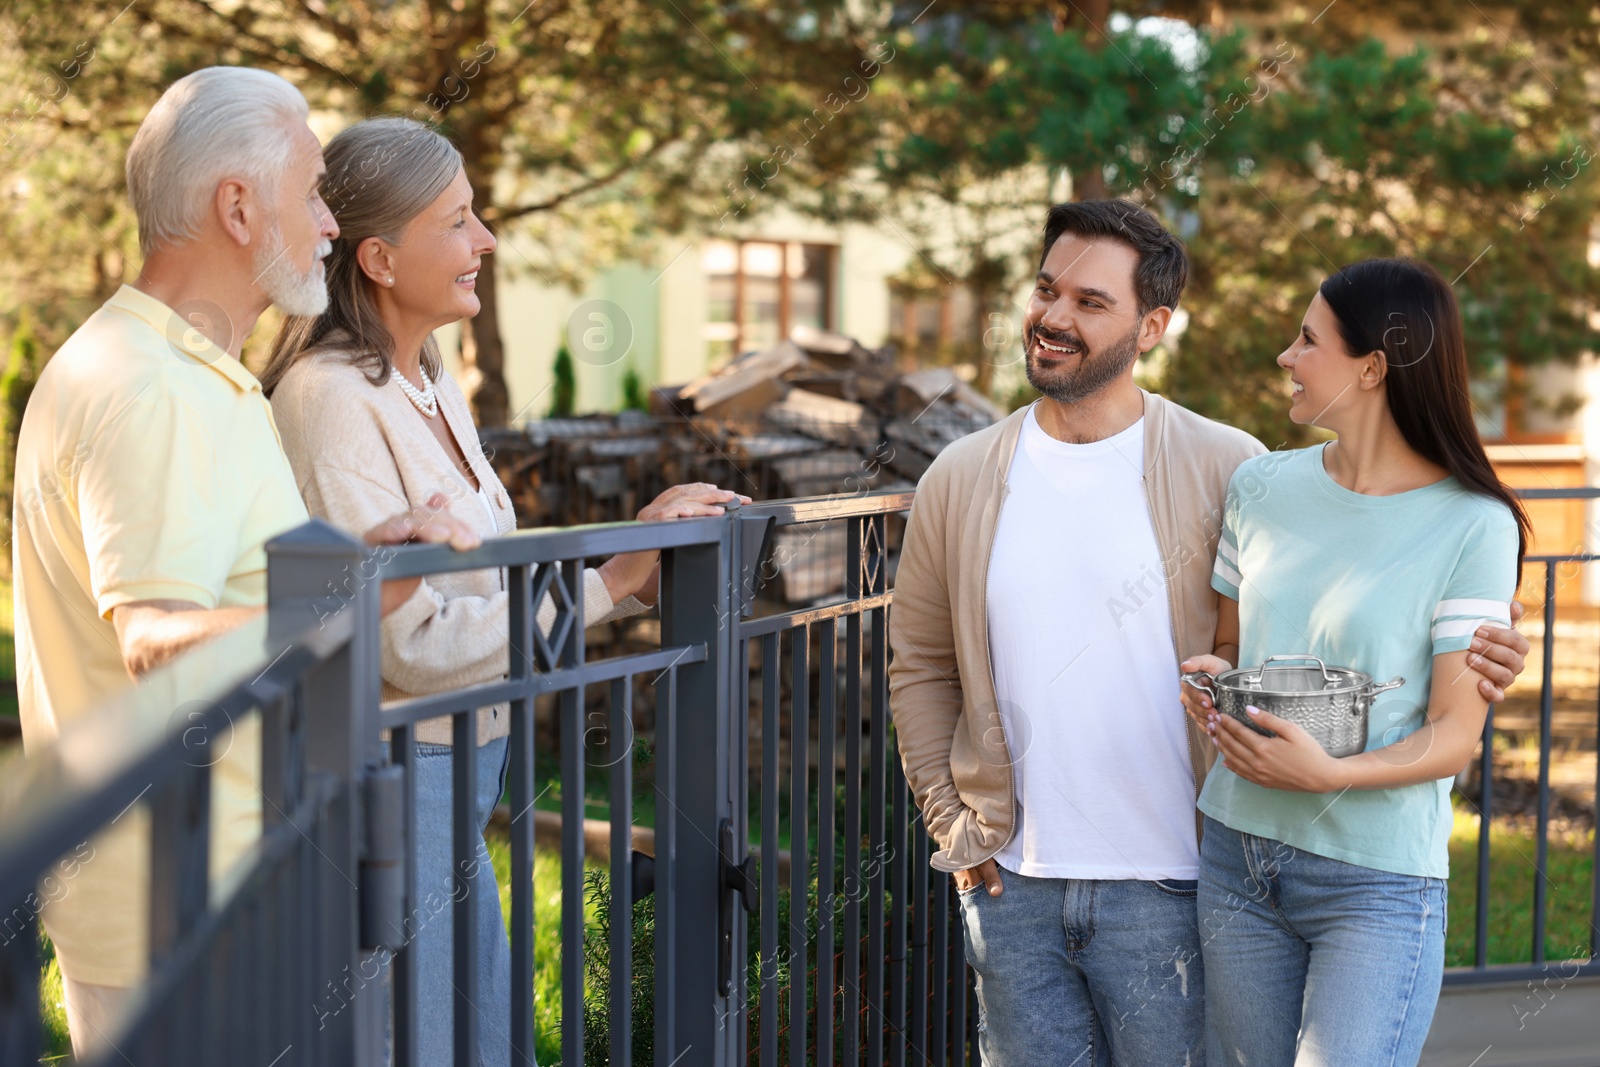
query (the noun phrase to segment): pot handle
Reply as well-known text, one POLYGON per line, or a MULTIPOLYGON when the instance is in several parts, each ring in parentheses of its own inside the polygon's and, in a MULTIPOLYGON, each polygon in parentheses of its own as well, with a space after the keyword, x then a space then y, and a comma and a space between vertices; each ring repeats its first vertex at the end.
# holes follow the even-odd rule
POLYGON ((1217 685, 1215 676, 1208 672, 1202 671, 1180 673, 1180 681, 1204 692, 1214 692, 1217 685), (1199 684, 1199 679, 1203 679, 1209 684, 1205 686, 1199 684))
POLYGON ((1405 678, 1401 676, 1397 676, 1388 682, 1373 684, 1370 696, 1375 696, 1381 693, 1396 689, 1405 684, 1405 678))
POLYGON ((1307 653, 1305 654, 1281 654, 1268 657, 1259 669, 1258 675, 1266 672, 1275 661, 1309 661, 1314 662, 1321 671, 1327 684, 1335 684, 1338 680, 1330 674, 1323 660, 1316 656, 1307 653))

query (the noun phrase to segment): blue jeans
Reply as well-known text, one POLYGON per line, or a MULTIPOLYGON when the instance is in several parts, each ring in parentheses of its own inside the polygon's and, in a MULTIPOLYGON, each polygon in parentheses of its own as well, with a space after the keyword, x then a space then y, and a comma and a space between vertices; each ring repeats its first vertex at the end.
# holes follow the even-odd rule
POLYGON ((1193 881, 1088 880, 1027 877, 1002 869, 1003 894, 992 898, 981 885, 959 894, 967 941, 967 959, 977 973, 980 1047, 985 1067, 1195 1067, 1203 1065, 1203 983, 1193 881))
POLYGON ((1205 821, 1198 905, 1207 983, 1208 1056, 1213 1066, 1268 1067, 1400 1067, 1417 1063, 1433 1017, 1442 979, 1446 918, 1446 883, 1440 879, 1384 872, 1300 851, 1283 843, 1238 832, 1208 817, 1205 821))
MULTIPOLYGON (((453 874, 451 819, 451 746, 417 743, 415 833, 418 870, 418 897, 413 911, 418 927, 409 947, 414 953, 417 995, 418 1064, 430 1067, 453 1064, 454 983, 453 978, 453 897, 459 893, 453 874)), ((507 1067, 511 1062, 510 1039, 511 986, 509 941, 492 864, 481 835, 503 792, 509 740, 501 738, 479 747, 477 754, 478 795, 475 799, 478 868, 468 883, 479 955, 478 996, 479 1064, 483 1067, 507 1067)))

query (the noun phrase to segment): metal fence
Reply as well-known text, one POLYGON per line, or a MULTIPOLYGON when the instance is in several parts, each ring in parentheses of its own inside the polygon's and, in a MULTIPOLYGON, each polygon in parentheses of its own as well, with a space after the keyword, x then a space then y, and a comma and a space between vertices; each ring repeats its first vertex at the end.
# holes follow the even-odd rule
MULTIPOLYGON (((271 618, 248 625, 162 670, 61 737, 58 745, 8 764, 0 781, 0 894, 4 931, 0 954, 0 1064, 38 1064, 41 1048, 38 918, 43 905, 73 890, 71 861, 94 864, 97 833, 142 804, 149 814, 149 975, 128 1024, 98 1063, 203 1064, 252 1062, 265 1049, 300 1049, 298 1063, 349 1064, 370 1053, 382 1031, 375 997, 328 1022, 313 1013, 315 990, 370 961, 362 934, 359 886, 370 879, 373 857, 363 851, 364 792, 382 786, 361 764, 363 709, 376 707, 376 632, 348 611, 318 621, 310 604, 362 559, 349 540, 324 527, 307 527, 269 546, 271 618), (261 838, 238 884, 224 896, 208 876, 213 773, 237 730, 258 726, 261 838)), ((356 589, 355 598, 369 602, 371 591, 356 589)))
MULTIPOLYGON (((406 826, 419 721, 452 717, 454 796, 475 795, 475 708, 510 704, 512 1044, 520 1063, 534 1062, 534 818, 543 766, 560 784, 560 1062, 567 1064, 976 1064, 976 1009, 952 884, 928 868, 929 844, 901 771, 887 711, 887 619, 892 599, 895 529, 913 494, 893 491, 746 506, 722 518, 525 532, 464 553, 428 546, 376 553, 317 523, 269 545, 269 617, 158 673, 54 749, 8 767, 0 783, 0 1065, 37 1063, 40 1050, 37 922, 41 882, 71 849, 139 803, 151 812, 152 973, 127 1030, 103 1063, 265 1063, 293 1049, 292 1063, 383 1063, 388 1027, 397 1065, 416 1062, 416 994, 403 921, 417 900, 412 827, 406 826), (377 584, 384 579, 503 567, 510 595, 509 676, 500 682, 379 707, 377 584), (221 894, 207 878, 210 755, 201 742, 259 718, 263 836, 238 887, 221 894), (580 590, 583 561, 640 548, 663 551, 660 637, 655 647, 590 660, 580 590), (845 591, 821 606, 777 607, 757 594, 774 572, 779 529, 789 541, 844 539, 845 591), (655 841, 653 856, 635 850, 635 680, 645 676, 656 693, 650 781, 655 841), (587 775, 602 767, 610 853, 601 877, 586 872, 587 775), (601 884, 609 914, 601 991, 584 966, 596 949, 584 897, 601 884), (327 1011, 327 990, 360 975, 347 1006, 327 1011), (548 594, 558 610, 547 633, 535 625, 533 608, 548 594), (605 693, 598 729, 585 694, 596 687, 605 693), (648 912, 650 937, 632 919, 648 912)), ((1478 852, 1477 967, 1450 972, 1446 987, 1543 975, 1556 563, 1592 556, 1544 557, 1546 588, 1533 953, 1520 965, 1487 963, 1490 850, 1478 852)), ((453 903, 456 1061, 475 1062, 476 960, 466 893, 453 903)), ((456 804, 452 824, 456 870, 475 860, 477 832, 468 803, 456 804)), ((1483 782, 1493 779, 1493 744, 1484 745, 1483 782)), ((1483 789, 1485 846, 1492 791, 1483 789)))
MULTIPOLYGON (((1555 748, 1553 732, 1558 589, 1561 585, 1561 569, 1600 562, 1600 555, 1577 551, 1569 554, 1531 554, 1525 558, 1523 596, 1532 586, 1542 592, 1540 603, 1529 615, 1542 625, 1539 654, 1538 766, 1533 857, 1519 856, 1511 862, 1531 863, 1532 903, 1532 938, 1527 962, 1492 965, 1489 960, 1492 866, 1491 829, 1496 812, 1494 803, 1496 707, 1489 706, 1477 761, 1475 794, 1467 798, 1479 817, 1474 896, 1475 922, 1472 966, 1447 970, 1444 980, 1446 989, 1488 982, 1520 982, 1544 980, 1551 974, 1547 959, 1547 923, 1551 882, 1549 871, 1552 796, 1551 769, 1555 748)), ((1591 875, 1587 954, 1580 957, 1577 946, 1562 960, 1561 977, 1566 980, 1600 975, 1600 825, 1591 841, 1591 875)), ((1552 488, 1516 490, 1522 500, 1593 500, 1600 497, 1600 488, 1552 488)), ((1597 697, 1595 772, 1596 793, 1593 806, 1600 806, 1600 701, 1597 697)))
MULTIPOLYGON (((0 797, 0 904, 12 918, 0 958, 0 1063, 36 1063, 40 1052, 37 884, 65 854, 137 803, 151 809, 152 973, 127 1030, 103 1062, 232 1063, 293 1050, 295 1063, 382 1063, 390 1030, 394 1063, 415 1063, 417 995, 405 930, 418 896, 411 808, 417 722, 451 716, 453 795, 474 796, 476 708, 510 702, 510 810, 526 815, 536 804, 536 716, 549 710, 561 791, 561 1063, 778 1063, 782 1033, 792 1062, 968 1062, 969 990, 948 879, 929 885, 926 844, 895 757, 886 704, 889 519, 911 502, 906 492, 749 507, 721 519, 585 527, 511 535, 464 554, 435 546, 373 552, 317 522, 269 545, 270 617, 160 671, 50 751, 14 765, 0 797), (502 681, 380 707, 377 699, 378 586, 381 580, 503 567, 509 592, 509 677, 502 681), (215 897, 207 880, 209 761, 192 752, 197 734, 219 738, 251 716, 261 717, 264 832, 240 889, 215 897), (663 551, 660 647, 590 661, 583 635, 583 561, 641 548, 663 551), (849 537, 847 594, 836 606, 754 618, 768 536, 778 525, 849 537), (603 764, 610 829, 606 1003, 597 1011, 586 977, 585 773, 603 764), (648 676, 657 692, 654 744, 655 855, 632 850, 634 760, 612 750, 634 738, 631 698, 636 677, 648 676), (94 775, 72 765, 75 743, 116 737, 94 775), (635 959, 634 910, 646 901, 652 916, 651 959, 635 959), (587 719, 586 689, 608 690, 608 720, 598 732, 587 719), (549 595, 557 611, 548 632, 535 627, 533 606, 549 595), (635 1048, 635 1011, 648 1013, 647 1050, 635 1048), (653 975, 651 1002, 638 1001, 634 976, 653 975), (604 1047, 585 1034, 585 1018, 604 1020, 604 1047), (761 927, 758 953, 746 951, 747 918, 761 927), (761 704, 759 738, 748 736, 750 700, 761 704), (752 643, 766 657, 753 677, 746 663, 752 643), (812 687, 814 657, 826 683, 812 687)), ((512 1044, 519 1062, 534 1062, 534 819, 511 818, 512 1044)), ((477 964, 467 893, 454 899, 455 1060, 476 1062, 477 964)), ((456 803, 451 827, 456 871, 475 863, 478 831, 468 803, 456 803)))

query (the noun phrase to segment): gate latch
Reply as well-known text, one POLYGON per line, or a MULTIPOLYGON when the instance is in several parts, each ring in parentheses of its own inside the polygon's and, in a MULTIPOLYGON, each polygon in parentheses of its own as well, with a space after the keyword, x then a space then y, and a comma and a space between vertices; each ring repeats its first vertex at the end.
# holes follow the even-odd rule
POLYGON ((720 852, 722 859, 722 889, 719 911, 719 986, 722 997, 730 996, 733 991, 733 939, 735 916, 733 904, 736 900, 747 914, 755 909, 756 883, 754 869, 754 857, 747 854, 737 864, 731 859, 735 852, 735 836, 732 820, 723 820, 720 829, 720 852))

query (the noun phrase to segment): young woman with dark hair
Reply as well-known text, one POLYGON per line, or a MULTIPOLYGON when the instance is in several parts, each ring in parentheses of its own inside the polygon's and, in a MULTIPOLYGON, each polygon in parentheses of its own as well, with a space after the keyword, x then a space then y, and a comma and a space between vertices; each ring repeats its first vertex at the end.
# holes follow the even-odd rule
POLYGON ((1485 620, 1508 624, 1528 528, 1527 515, 1491 469, 1472 420, 1461 317, 1450 287, 1432 267, 1410 259, 1354 263, 1326 279, 1306 312, 1298 338, 1277 358, 1294 382, 1290 418, 1335 432, 1329 444, 1248 459, 1231 478, 1213 580, 1221 607, 1214 655, 1188 660, 1182 668, 1212 672, 1262 664, 1271 656, 1307 653, 1382 680, 1403 676, 1405 685, 1374 698, 1363 752, 1335 759, 1300 726, 1250 708, 1261 734, 1218 712, 1203 692, 1184 685, 1184 705, 1207 727, 1220 753, 1199 800, 1205 820, 1198 899, 1205 966, 1209 1062, 1366 1067, 1417 1063, 1436 1005, 1443 970, 1451 779, 1472 757, 1487 711, 1467 661, 1482 648, 1473 634, 1485 620))

